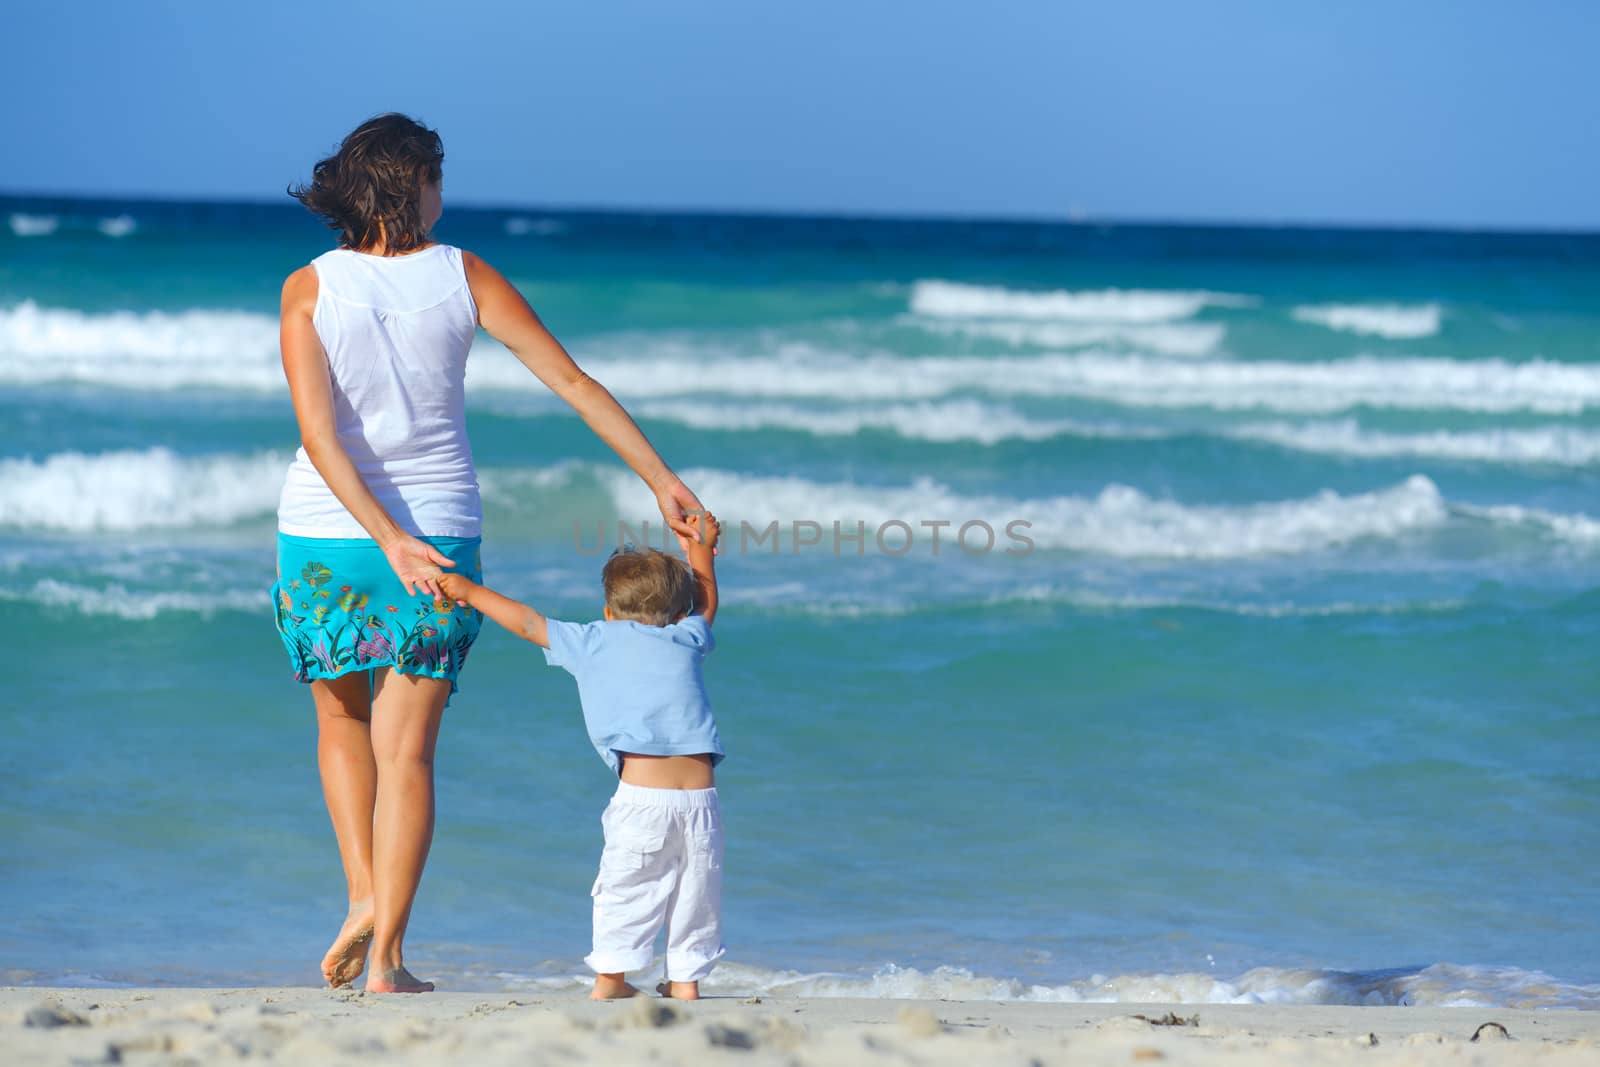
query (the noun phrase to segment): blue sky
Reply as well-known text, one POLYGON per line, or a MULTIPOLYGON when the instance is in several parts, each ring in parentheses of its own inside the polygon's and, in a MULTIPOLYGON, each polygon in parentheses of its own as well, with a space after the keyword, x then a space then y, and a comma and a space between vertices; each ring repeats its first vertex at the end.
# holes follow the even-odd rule
POLYGON ((109 3, 56 0, 13 7, 0 85, 9 104, 0 115, 0 191, 273 199, 359 121, 380 110, 406 110, 440 129, 447 147, 446 196, 456 203, 1175 220, 1600 228, 1600 92, 1594 91, 1600 20, 1589 3, 1370 2, 1008 3, 876 2, 460 3, 109 3))

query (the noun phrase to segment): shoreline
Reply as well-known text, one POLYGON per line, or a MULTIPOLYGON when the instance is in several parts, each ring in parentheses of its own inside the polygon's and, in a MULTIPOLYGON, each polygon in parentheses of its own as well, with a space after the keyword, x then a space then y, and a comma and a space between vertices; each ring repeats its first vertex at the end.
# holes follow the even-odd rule
POLYGON ((356 1063, 380 1057, 387 1063, 658 1063, 835 1064, 1112 1063, 1167 1059, 1196 1065, 1307 1062, 1461 1063, 1463 1057, 1495 1063, 1591 1064, 1600 1059, 1600 1012, 1459 1007, 1061 1003, 719 996, 688 1004, 649 997, 596 1004, 579 991, 517 996, 451 992, 409 996, 307 988, 208 989, 0 987, 0 1046, 8 1061, 47 1064, 156 1061, 356 1063))

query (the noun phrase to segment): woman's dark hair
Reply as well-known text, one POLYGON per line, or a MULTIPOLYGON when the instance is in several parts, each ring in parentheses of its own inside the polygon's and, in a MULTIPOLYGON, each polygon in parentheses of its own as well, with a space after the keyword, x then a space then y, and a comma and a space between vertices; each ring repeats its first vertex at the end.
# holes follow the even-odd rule
POLYGON ((438 133, 402 114, 388 113, 369 120, 346 136, 334 154, 316 163, 310 185, 291 185, 287 191, 334 230, 341 231, 340 245, 359 250, 381 242, 388 253, 410 252, 427 242, 427 233, 420 211, 420 188, 424 181, 440 182, 444 151, 438 133))

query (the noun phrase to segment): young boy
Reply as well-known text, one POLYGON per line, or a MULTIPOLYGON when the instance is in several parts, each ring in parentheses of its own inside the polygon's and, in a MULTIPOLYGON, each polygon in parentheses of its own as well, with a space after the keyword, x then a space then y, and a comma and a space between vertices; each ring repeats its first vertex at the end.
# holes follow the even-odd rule
POLYGON ((724 756, 702 678, 702 660, 715 648, 711 628, 718 605, 713 553, 721 528, 710 512, 689 517, 699 541, 688 548, 689 566, 655 549, 617 551, 604 567, 605 620, 581 624, 555 620, 459 575, 447 573, 437 579, 448 597, 472 606, 529 641, 546 648, 546 662, 567 669, 577 680, 587 730, 602 759, 620 776, 619 787, 602 816, 605 844, 593 893, 593 951, 585 960, 596 973, 593 999, 629 998, 639 992, 624 975, 649 966, 657 933, 667 929, 666 979, 656 991, 679 999, 698 999, 698 985, 724 953, 720 929, 722 832, 713 768, 724 756))

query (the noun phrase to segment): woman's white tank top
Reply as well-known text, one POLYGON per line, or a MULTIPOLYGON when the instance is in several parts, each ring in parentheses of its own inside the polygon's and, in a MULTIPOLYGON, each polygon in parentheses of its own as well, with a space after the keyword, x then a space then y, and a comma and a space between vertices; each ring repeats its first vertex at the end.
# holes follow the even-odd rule
MULTIPOLYGON (((478 482, 465 427, 464 378, 467 356, 477 328, 477 312, 465 274, 460 249, 435 244, 419 252, 387 258, 339 248, 313 260, 319 287, 313 321, 328 360, 338 438, 373 494, 402 528, 417 536, 480 537, 482 516, 478 482)), ((330 490, 301 447, 288 471, 279 504, 279 530, 288 535, 327 538, 364 538, 369 536, 330 490)))

